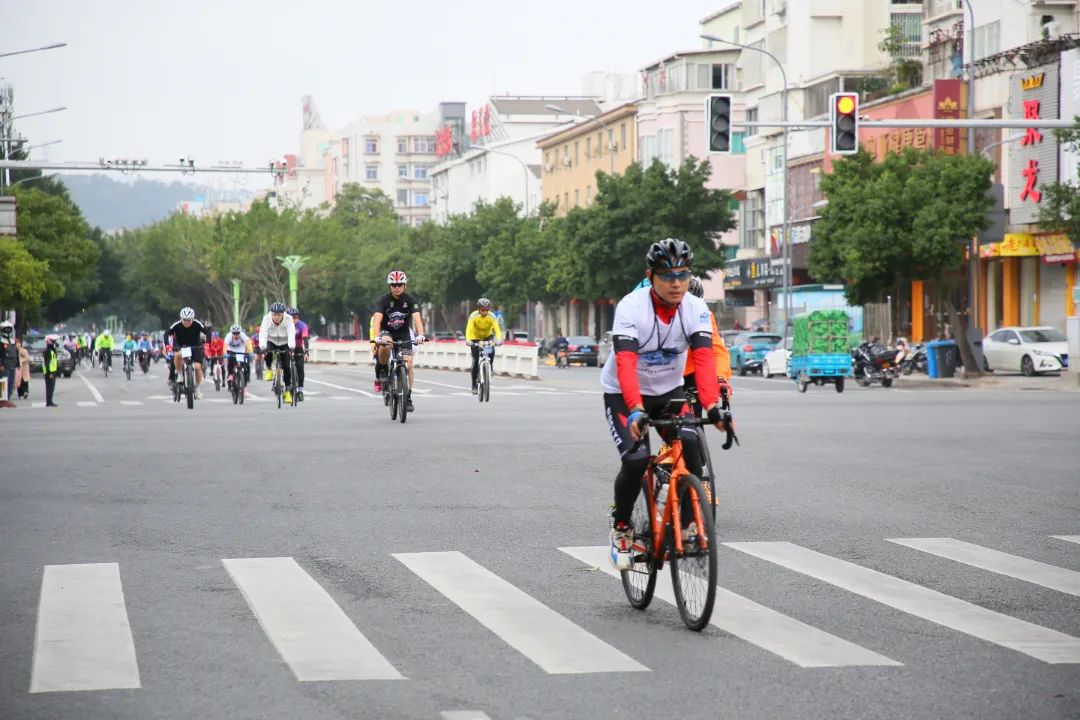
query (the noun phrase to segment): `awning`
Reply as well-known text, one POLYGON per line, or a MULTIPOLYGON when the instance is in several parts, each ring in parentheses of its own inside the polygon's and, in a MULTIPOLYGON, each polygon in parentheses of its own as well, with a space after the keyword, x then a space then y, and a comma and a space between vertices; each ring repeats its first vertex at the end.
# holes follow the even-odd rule
POLYGON ((1036 235, 1025 233, 1006 233, 1002 242, 985 244, 979 247, 979 254, 982 258, 1005 257, 1051 257, 1056 258, 1047 262, 1068 262, 1070 257, 1074 260, 1078 257, 1078 252, 1066 235, 1062 233, 1036 235))

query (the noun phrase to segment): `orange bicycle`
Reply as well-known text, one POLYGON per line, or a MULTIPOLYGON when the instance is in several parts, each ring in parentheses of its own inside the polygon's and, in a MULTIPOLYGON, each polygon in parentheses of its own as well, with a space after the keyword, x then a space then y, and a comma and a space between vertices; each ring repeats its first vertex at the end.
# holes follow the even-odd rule
MULTIPOLYGON (((679 613, 688 628, 699 632, 709 623, 715 599, 717 566, 717 552, 714 537, 714 515, 711 498, 699 478, 691 474, 685 466, 679 430, 712 424, 708 419, 697 419, 691 414, 681 415, 685 400, 671 401, 661 414, 649 417, 642 430, 646 433, 648 425, 673 430, 666 449, 651 457, 642 482, 643 500, 636 503, 630 519, 634 535, 631 567, 621 573, 623 587, 632 608, 644 610, 652 600, 658 573, 666 562, 670 565, 674 593, 679 613)), ((735 439, 733 418, 728 410, 723 415, 729 442, 735 439)))

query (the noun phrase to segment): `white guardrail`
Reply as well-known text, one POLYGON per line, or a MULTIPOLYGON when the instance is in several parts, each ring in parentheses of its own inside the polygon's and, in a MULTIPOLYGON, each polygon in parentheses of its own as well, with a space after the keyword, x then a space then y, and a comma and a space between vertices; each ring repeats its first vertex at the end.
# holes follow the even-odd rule
MULTIPOLYGON (((458 370, 470 370, 472 365, 472 349, 462 342, 428 342, 414 348, 414 366, 424 368, 458 370)), ((368 341, 316 341, 311 343, 309 353, 309 362, 339 364, 367 364, 373 362, 368 341)), ((539 378, 539 359, 537 346, 514 345, 503 345, 495 349, 494 373, 529 378, 539 378)))

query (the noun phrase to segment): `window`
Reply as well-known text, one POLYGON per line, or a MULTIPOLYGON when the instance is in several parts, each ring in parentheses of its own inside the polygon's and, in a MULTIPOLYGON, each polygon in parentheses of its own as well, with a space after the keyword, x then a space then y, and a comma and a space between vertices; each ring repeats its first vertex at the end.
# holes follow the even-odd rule
POLYGON ((742 219, 739 224, 740 240, 740 247, 746 249, 753 249, 759 247, 759 237, 763 233, 764 223, 764 206, 763 191, 756 190, 748 193, 746 199, 741 206, 742 219))
POLYGON ((592 147, 591 136, 590 138, 586 138, 585 143, 585 154, 587 158, 592 158, 592 147))
POLYGON ((427 207, 429 204, 429 196, 427 192, 415 192, 413 196, 413 206, 420 207, 427 207))
POLYGON ((617 151, 617 147, 615 143, 614 136, 614 130, 610 128, 607 129, 608 135, 606 148, 611 152, 617 151))
POLYGON ((365 138, 365 154, 379 154, 379 144, 377 138, 365 138))
POLYGON ((365 164, 365 179, 374 181, 379 179, 379 166, 376 164, 365 164))
POLYGON ((407 179, 409 175, 408 168, 408 164, 397 164, 397 173, 399 178, 407 179))
POLYGON ((575 167, 579 165, 579 144, 576 140, 573 145, 574 152, 573 153, 573 162, 575 167))
POLYGON ((586 191, 586 205, 591 205, 592 191, 592 186, 587 184, 586 191))
POLYGON ((404 137, 398 137, 397 140, 397 152, 400 154, 404 154, 408 153, 408 138, 404 137))
POLYGON ((1000 52, 1000 21, 995 21, 989 24, 974 28, 974 57, 978 60, 1000 52))
POLYGON ((759 41, 748 46, 756 50, 748 53, 742 53, 740 57, 743 76, 743 90, 764 83, 764 74, 763 55, 760 51, 764 50, 764 41, 759 41))
POLYGON ((626 123, 622 123, 620 126, 621 140, 621 149, 625 151, 627 148, 627 134, 626 123))
POLYGON ((602 132, 598 132, 596 143, 597 153, 598 158, 604 155, 604 151, 602 136, 602 132))
POLYGON ((574 201, 575 207, 580 206, 580 190, 575 188, 574 193, 574 201))
POLYGON ((737 155, 746 153, 745 138, 747 133, 735 131, 731 133, 731 153, 737 155))
POLYGON ((731 88, 733 84, 731 81, 732 77, 733 66, 729 64, 712 64, 711 69, 711 89, 718 90, 725 90, 731 88))
POLYGON ((396 203, 399 207, 403 207, 408 205, 409 197, 409 191, 406 189, 398 189, 396 192, 396 203))
POLYGON ((569 194, 568 192, 564 192, 563 201, 564 208, 569 209, 569 194))
POLYGON ((553 168, 551 164, 550 157, 550 153, 545 150, 543 164, 544 162, 544 168, 549 174, 552 172, 553 168))
POLYGON ((660 160, 670 167, 677 167, 677 160, 675 148, 675 136, 674 129, 663 129, 658 131, 656 138, 656 153, 660 160))
POLYGON ((416 153, 422 153, 429 154, 435 152, 435 141, 433 137, 422 136, 413 138, 413 151, 416 153))
POLYGON ((414 166, 414 179, 420 180, 427 179, 429 170, 429 166, 425 164, 418 164, 414 166))
MULTIPOLYGON (((745 120, 748 122, 758 122, 758 108, 752 108, 745 111, 745 120)), ((745 131, 744 137, 750 137, 757 134, 757 128, 752 126, 748 126, 745 131)))
POLYGON ((644 168, 649 167, 657 156, 657 135, 650 135, 648 136, 643 136, 639 138, 639 150, 641 159, 641 163, 644 168))

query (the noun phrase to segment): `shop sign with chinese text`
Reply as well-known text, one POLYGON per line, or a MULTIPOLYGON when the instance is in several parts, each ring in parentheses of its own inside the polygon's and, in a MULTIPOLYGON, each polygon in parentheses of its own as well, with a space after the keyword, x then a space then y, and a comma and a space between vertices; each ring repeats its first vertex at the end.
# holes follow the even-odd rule
POLYGON ((779 259, 761 258, 728 261, 724 267, 724 289, 756 289, 781 286, 783 282, 783 261, 779 259))
MULTIPOLYGON (((1043 188, 1058 181, 1059 153, 1058 142, 1052 131, 1038 128, 1027 128, 1021 139, 1010 143, 1010 168, 1008 205, 1010 209, 1010 223, 1014 225, 1036 223, 1043 195, 1043 188)), ((1034 119, 1059 117, 1059 72, 1057 63, 1015 73, 1010 79, 1009 116, 1013 118, 1034 119)))

